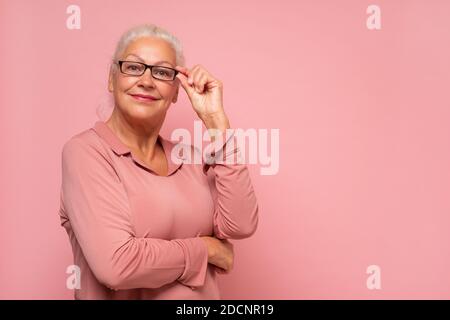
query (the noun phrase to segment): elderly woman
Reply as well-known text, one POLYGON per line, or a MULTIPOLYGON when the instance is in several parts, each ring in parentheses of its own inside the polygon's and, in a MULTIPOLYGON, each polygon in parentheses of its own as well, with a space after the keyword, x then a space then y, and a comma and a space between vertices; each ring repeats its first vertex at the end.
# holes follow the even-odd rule
POLYGON ((141 25, 126 32, 119 40, 110 69, 108 89, 113 95, 115 103, 111 117, 106 122, 98 121, 90 128, 71 137, 65 144, 62 151, 62 180, 60 213, 61 224, 67 232, 73 249, 74 262, 81 272, 79 288, 75 289, 75 299, 221 299, 215 273, 228 273, 233 267, 233 245, 226 239, 241 239, 249 237, 255 232, 258 222, 258 206, 247 168, 242 162, 228 161, 239 152, 237 141, 223 107, 221 82, 200 65, 186 69, 180 43, 175 37, 163 29, 153 25, 141 25), (199 149, 189 145, 192 154, 172 152, 177 145, 159 134, 170 105, 177 101, 180 84, 187 94, 194 110, 209 132, 217 132, 210 139, 216 144, 207 161, 202 157, 201 163, 186 162, 199 149))

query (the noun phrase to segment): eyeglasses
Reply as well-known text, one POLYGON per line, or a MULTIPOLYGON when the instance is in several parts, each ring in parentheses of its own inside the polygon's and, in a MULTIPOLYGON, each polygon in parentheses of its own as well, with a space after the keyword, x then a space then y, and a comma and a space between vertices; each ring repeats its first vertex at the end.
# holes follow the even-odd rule
POLYGON ((172 68, 156 65, 148 65, 143 63, 132 61, 127 61, 119 60, 118 63, 120 67, 120 71, 125 74, 133 76, 139 76, 143 75, 148 68, 150 69, 152 76, 156 79, 164 81, 170 81, 174 80, 176 76, 179 71, 172 68))

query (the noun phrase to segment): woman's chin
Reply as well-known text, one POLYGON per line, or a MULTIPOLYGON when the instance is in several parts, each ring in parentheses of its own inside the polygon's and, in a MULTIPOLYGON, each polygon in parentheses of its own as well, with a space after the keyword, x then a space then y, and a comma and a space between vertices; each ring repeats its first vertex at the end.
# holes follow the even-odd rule
POLYGON ((159 108, 146 106, 138 105, 133 105, 129 110, 129 114, 130 116, 138 121, 146 122, 159 117, 164 116, 164 112, 163 110, 159 108))

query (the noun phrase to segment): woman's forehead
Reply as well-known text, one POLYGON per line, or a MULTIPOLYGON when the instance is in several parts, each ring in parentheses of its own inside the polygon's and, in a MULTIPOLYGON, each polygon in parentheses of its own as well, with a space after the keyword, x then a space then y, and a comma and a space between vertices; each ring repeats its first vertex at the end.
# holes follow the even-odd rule
POLYGON ((175 51, 169 43, 162 39, 146 37, 147 38, 140 38, 130 43, 125 50, 123 54, 124 58, 128 57, 132 57, 138 60, 146 63, 150 63, 165 62, 174 65, 176 60, 175 51))

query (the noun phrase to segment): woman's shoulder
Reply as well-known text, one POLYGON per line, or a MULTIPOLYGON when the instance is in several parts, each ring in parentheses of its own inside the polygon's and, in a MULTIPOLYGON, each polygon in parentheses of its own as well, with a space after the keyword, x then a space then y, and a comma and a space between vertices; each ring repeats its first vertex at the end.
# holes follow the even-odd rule
POLYGON ((62 152, 63 158, 85 158, 85 159, 102 157, 100 158, 108 158, 107 152, 100 139, 93 129, 94 128, 89 128, 82 131, 76 133, 69 137, 63 145, 62 152))

